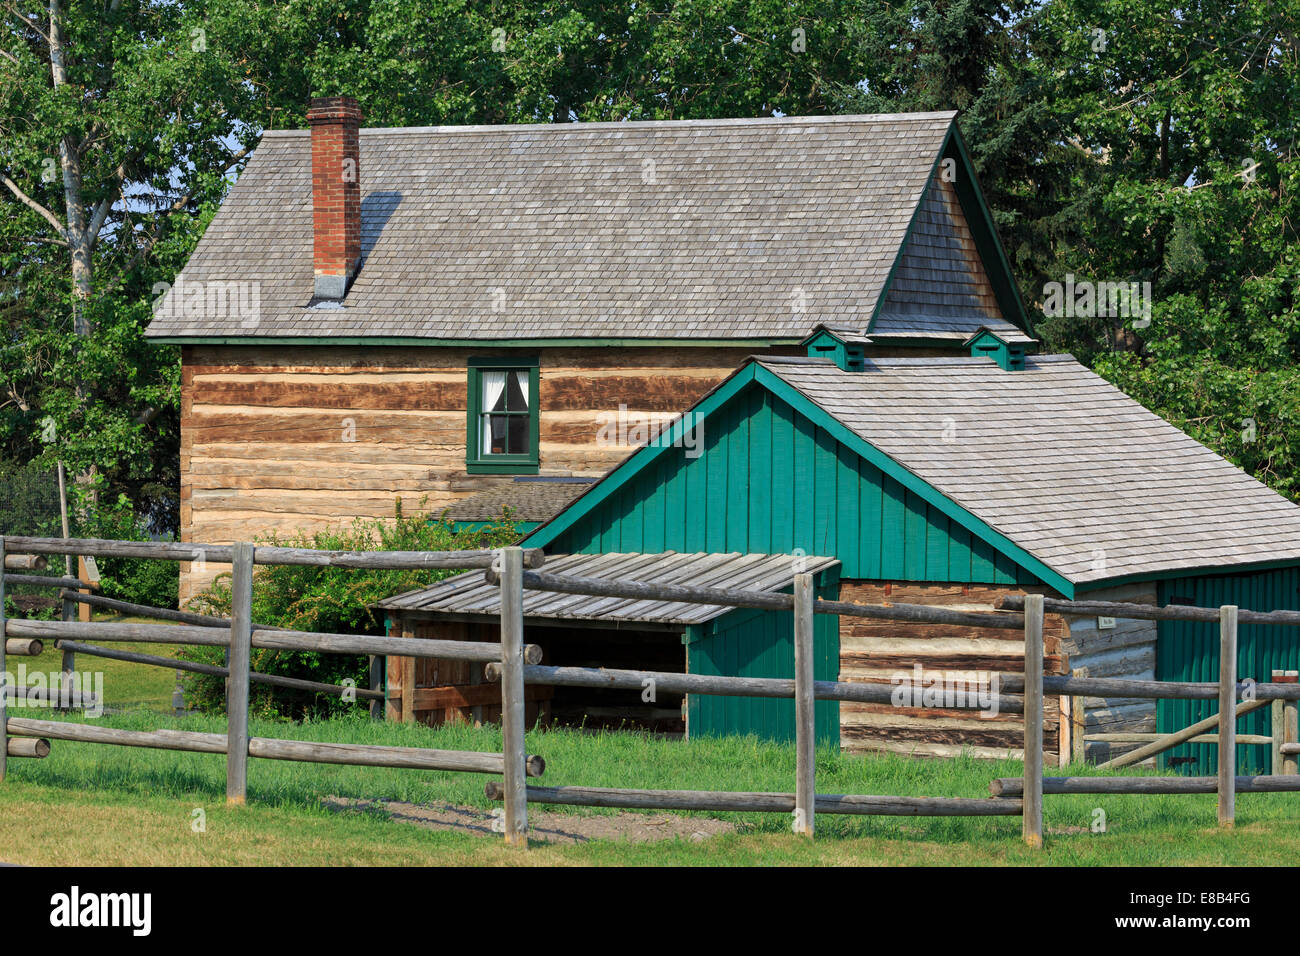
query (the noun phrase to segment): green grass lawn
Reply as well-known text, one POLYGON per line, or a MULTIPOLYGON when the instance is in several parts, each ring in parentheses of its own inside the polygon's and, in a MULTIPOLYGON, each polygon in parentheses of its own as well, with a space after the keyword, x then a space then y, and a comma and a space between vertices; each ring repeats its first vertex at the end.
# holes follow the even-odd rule
MULTIPOLYGON (((55 741, 48 760, 11 760, 8 780, 0 788, 0 831, 23 836, 3 841, 0 857, 11 863, 68 865, 523 864, 859 865, 890 864, 1238 865, 1291 864, 1300 845, 1300 798, 1293 794, 1239 794, 1237 827, 1230 832, 1217 829, 1213 796, 1047 797, 1047 849, 1036 853, 1020 845, 1020 818, 818 817, 815 842, 790 834, 788 818, 779 814, 712 814, 742 823, 742 831, 696 843, 684 840, 641 845, 606 841, 568 846, 535 846, 526 853, 504 847, 499 838, 431 831, 364 813, 341 814, 320 806, 324 795, 489 807, 482 775, 251 761, 247 807, 224 806, 224 757, 55 741), (206 831, 195 833, 191 825, 197 809, 206 813, 206 831), (1106 814, 1106 832, 1091 832, 1098 807, 1106 814)), ((588 734, 561 730, 530 733, 528 749, 547 758, 544 783, 674 789, 793 790, 793 748, 743 738, 664 741, 627 733, 588 734)), ((819 754, 819 792, 985 797, 991 777, 1018 775, 1019 763, 965 759, 938 761, 891 756, 819 754)), ((431 728, 377 723, 360 718, 294 725, 253 720, 254 736, 492 751, 501 747, 497 728, 431 728)), ((222 731, 221 719, 138 712, 102 717, 108 726, 222 731)), ((611 812, 576 808, 546 808, 563 814, 611 812)))
MULTIPOLYGON (((1290 865, 1300 849, 1300 794, 1244 794, 1237 797, 1237 827, 1227 832, 1216 827, 1214 796, 1061 796, 1045 798, 1047 848, 1038 853, 1021 846, 1019 818, 942 818, 818 816, 814 842, 791 834, 789 817, 779 814, 707 814, 739 823, 740 831, 695 843, 683 839, 649 844, 601 841, 565 846, 536 845, 525 853, 504 846, 500 838, 427 830, 370 813, 340 813, 321 806, 323 796, 494 807, 482 790, 489 776, 251 760, 248 806, 225 807, 225 757, 55 741, 47 760, 11 760, 0 800, 0 861, 36 865, 237 865, 452 864, 925 865, 1290 865), (1098 809, 1104 813, 1105 832, 1093 832, 1098 809), (206 817, 202 833, 192 827, 200 809, 206 817)), ((741 737, 668 742, 636 734, 555 730, 530 733, 528 748, 547 760, 543 785, 792 792, 794 748, 741 737)), ((888 755, 847 755, 826 751, 818 755, 818 792, 985 797, 990 779, 1021 774, 1018 761, 912 759, 888 755)), ((165 727, 223 733, 224 718, 170 717, 174 671, 80 656, 77 669, 103 671, 105 706, 122 711, 99 718, 103 725, 141 730, 165 727)), ((458 726, 437 729, 375 722, 361 717, 301 724, 253 720, 255 736, 500 752, 499 729, 458 726)), ((40 658, 17 658, 30 672, 59 670, 59 654, 50 648, 40 658)), ((530 813, 589 814, 615 811, 532 806, 530 813)), ((171 657, 168 645, 112 645, 171 657)), ((43 710, 22 712, 43 719, 67 719, 43 710)), ((1078 766, 1059 773, 1096 773, 1078 766)))

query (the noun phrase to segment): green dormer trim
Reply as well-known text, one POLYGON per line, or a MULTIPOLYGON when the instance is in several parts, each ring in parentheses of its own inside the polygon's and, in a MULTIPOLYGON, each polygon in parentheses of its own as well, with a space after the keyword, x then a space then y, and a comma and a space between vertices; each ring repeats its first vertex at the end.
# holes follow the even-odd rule
POLYGON ((1004 370, 1019 371, 1024 369, 1026 352, 1024 343, 1006 341, 990 330, 982 329, 965 342, 973 357, 985 357, 993 359, 1004 370))
POLYGON ((809 357, 830 359, 841 369, 847 371, 862 371, 865 366, 865 341, 850 341, 826 328, 819 328, 802 343, 809 357))

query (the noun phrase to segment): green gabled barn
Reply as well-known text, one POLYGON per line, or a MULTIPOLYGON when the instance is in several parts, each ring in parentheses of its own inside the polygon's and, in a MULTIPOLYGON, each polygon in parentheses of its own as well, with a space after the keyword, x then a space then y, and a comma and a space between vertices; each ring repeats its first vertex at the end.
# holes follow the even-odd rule
MULTIPOLYGON (((756 358, 711 392, 654 445, 642 448, 525 540, 556 555, 698 554, 814 555, 838 561, 834 575, 822 574, 822 594, 871 603, 892 601, 987 609, 1002 595, 1033 590, 1051 595, 1144 602, 1234 603, 1259 609, 1300 608, 1300 510, 1066 356, 1030 356, 1010 370, 981 354, 964 358, 873 359, 842 367, 822 358, 756 358), (694 428, 699 442, 682 440, 694 428)), ((1217 638, 1212 626, 1049 617, 1046 667, 1055 673, 1213 680, 1217 638)), ((1019 634, 845 619, 818 634, 821 654, 838 662, 838 679, 886 681, 916 666, 949 671, 1015 671, 1023 668, 1019 634)), ((842 704, 837 725, 843 747, 946 755, 968 748, 988 756, 1015 752, 1022 731, 1015 716, 989 718, 938 710, 842 704)), ((789 627, 755 612, 733 610, 685 629, 684 669, 756 676, 789 676, 789 627)), ((1085 700, 1088 732, 1174 730, 1202 715, 1209 703, 1157 707, 1150 701, 1085 700)), ((1271 669, 1300 665, 1294 643, 1244 627, 1239 674, 1264 680, 1271 669)), ((687 733, 747 730, 781 736, 761 722, 689 708, 687 733)), ((468 574, 420 593, 427 609, 476 582, 468 574)), ((1054 712, 1047 737, 1050 756, 1068 757, 1069 729, 1054 712)), ((1203 748, 1185 748, 1174 755, 1204 760, 1203 748)), ((587 599, 587 613, 597 616, 602 599, 587 599)), ((600 665, 598 645, 586 651, 600 665)), ((481 610, 496 611, 489 594, 481 610)))

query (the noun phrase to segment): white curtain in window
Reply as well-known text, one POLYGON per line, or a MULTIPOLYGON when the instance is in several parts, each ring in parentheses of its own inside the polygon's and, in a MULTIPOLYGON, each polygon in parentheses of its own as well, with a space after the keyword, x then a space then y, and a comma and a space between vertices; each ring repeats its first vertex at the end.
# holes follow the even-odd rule
POLYGON ((506 386, 506 371, 485 371, 481 373, 482 393, 482 429, 480 454, 486 455, 492 453, 492 440, 491 417, 487 414, 493 410, 504 393, 506 386))
POLYGON ((529 402, 529 374, 525 371, 515 372, 516 380, 521 392, 525 408, 530 407, 529 402))

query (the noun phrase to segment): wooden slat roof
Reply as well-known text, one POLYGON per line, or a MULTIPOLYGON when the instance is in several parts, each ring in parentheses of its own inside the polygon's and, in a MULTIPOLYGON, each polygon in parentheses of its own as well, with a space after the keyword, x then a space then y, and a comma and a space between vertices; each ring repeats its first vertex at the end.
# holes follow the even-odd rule
POLYGON ((179 308, 169 293, 147 331, 150 338, 271 337, 307 338, 392 337, 449 340, 528 338, 800 339, 818 324, 866 326, 953 123, 953 112, 772 119, 377 129, 360 131, 363 265, 341 308, 307 308, 313 289, 309 131, 268 131, 181 274, 181 283, 257 282, 259 310, 253 319, 232 309, 179 308))
MULTIPOLYGON (((775 593, 792 584, 796 571, 815 573, 840 563, 831 557, 724 553, 720 554, 667 552, 650 554, 616 553, 548 556, 542 570, 546 574, 653 583, 728 588, 775 593)), ((556 619, 586 619, 635 623, 700 624, 735 609, 721 606, 554 593, 524 590, 523 615, 527 618, 556 619)), ((499 588, 485 583, 483 571, 472 571, 380 602, 375 606, 394 612, 420 612, 423 616, 452 615, 500 615, 499 588)))
POLYGON ((1300 560, 1300 508, 1142 406, 1067 355, 1028 358, 1024 371, 1007 371, 982 358, 868 359, 863 372, 847 372, 820 360, 758 359, 762 365, 871 445, 1071 582, 1078 584, 1176 571, 1300 560))

